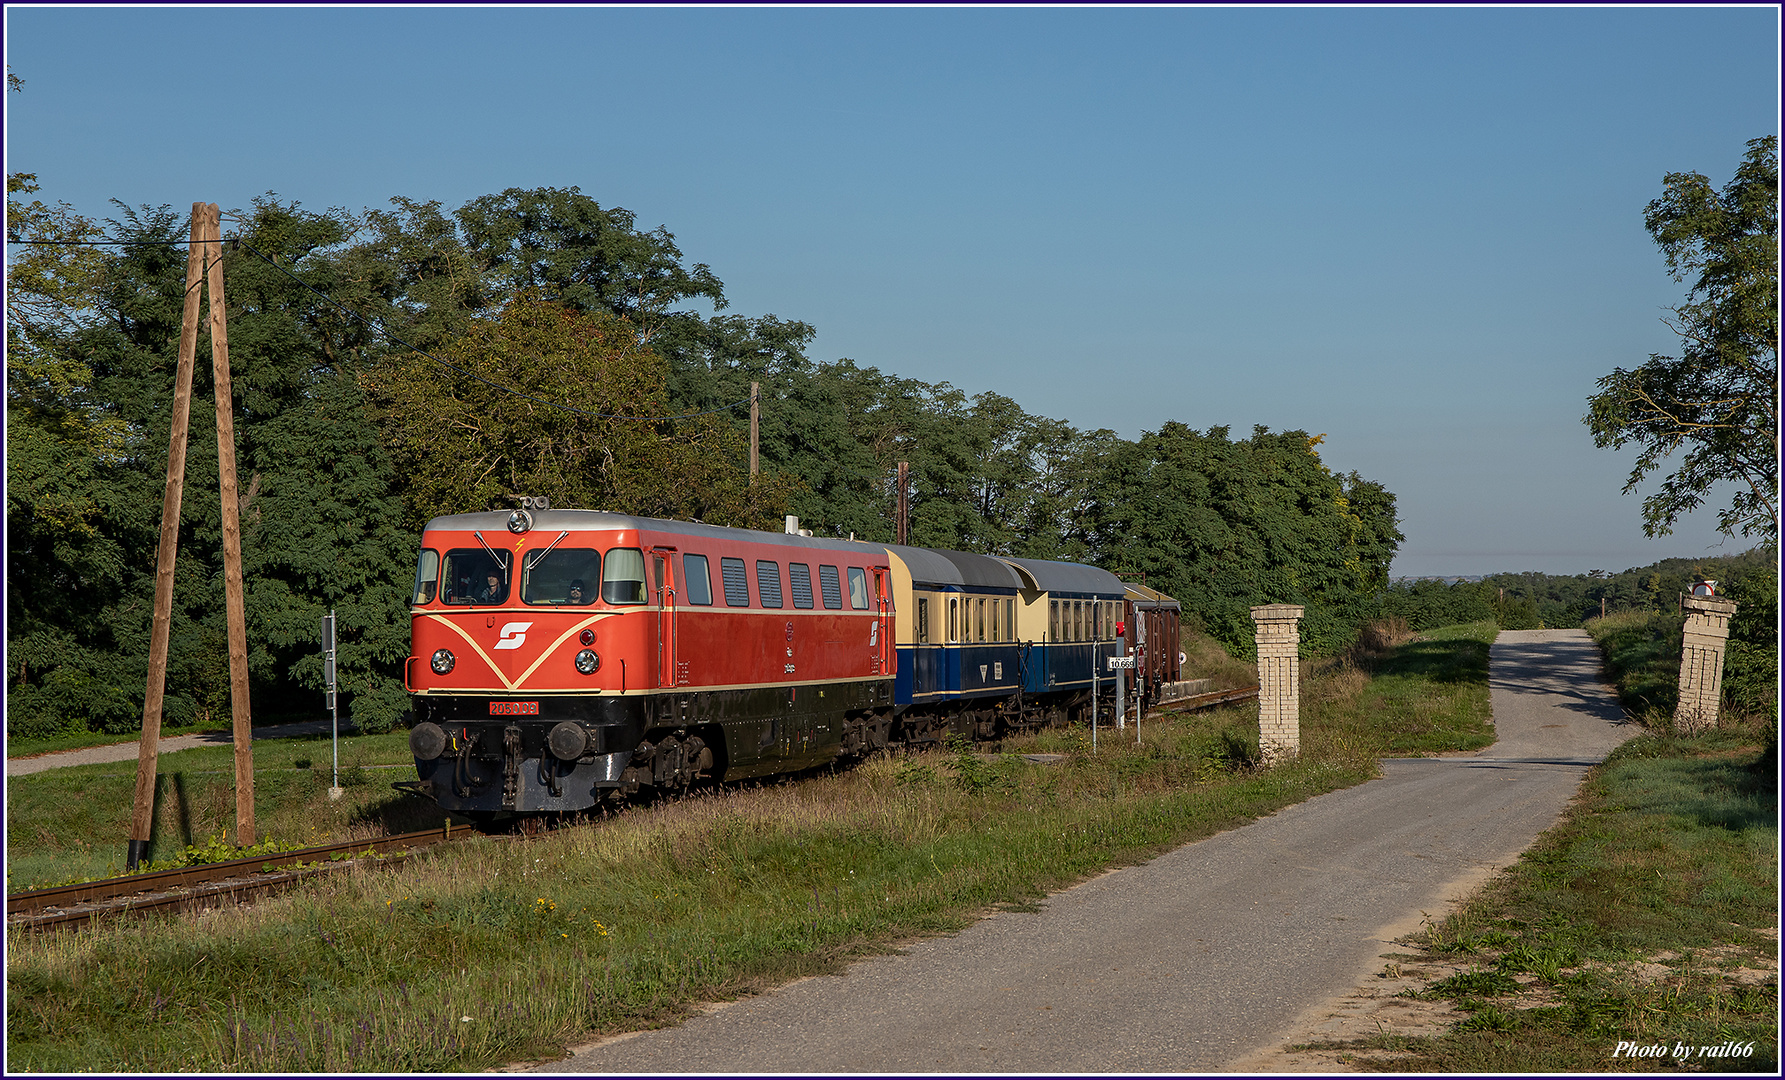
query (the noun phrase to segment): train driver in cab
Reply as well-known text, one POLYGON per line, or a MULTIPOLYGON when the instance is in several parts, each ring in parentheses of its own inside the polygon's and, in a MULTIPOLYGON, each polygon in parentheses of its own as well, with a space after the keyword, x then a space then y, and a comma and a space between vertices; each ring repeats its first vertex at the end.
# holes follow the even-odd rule
POLYGON ((565 603, 571 605, 583 605, 589 602, 585 598, 582 579, 576 579, 571 581, 565 603))
POLYGON ((476 598, 479 603, 498 603, 502 598, 504 591, 498 572, 493 569, 487 575, 485 588, 478 592, 476 598))

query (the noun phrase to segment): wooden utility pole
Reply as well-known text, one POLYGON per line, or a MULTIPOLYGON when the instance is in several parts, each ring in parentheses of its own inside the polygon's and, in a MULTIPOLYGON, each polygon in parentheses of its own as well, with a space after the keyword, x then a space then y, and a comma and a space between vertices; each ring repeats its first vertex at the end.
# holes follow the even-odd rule
POLYGON ((215 380, 233 721, 236 746, 238 845, 254 841, 253 777, 238 506, 234 462, 233 420, 221 262, 220 209, 214 204, 193 204, 181 334, 179 342, 167 472, 157 559, 155 602, 131 834, 127 849, 127 867, 134 872, 148 850, 152 830, 160 728, 164 701, 173 588, 187 447, 192 379, 199 326, 200 291, 209 279, 211 332, 215 380))
POLYGON ((898 461, 895 533, 896 535, 895 544, 904 545, 908 543, 908 518, 909 514, 908 495, 908 461, 898 461))
POLYGON ((196 347, 203 262, 202 204, 193 205, 181 335, 179 342, 168 461, 158 551, 153 622, 131 836, 127 849, 127 867, 134 872, 147 850, 152 827, 159 733, 165 687, 172 596, 186 452, 192 376, 196 347))
POLYGON ((750 397, 751 412, 750 417, 750 476, 753 484, 758 474, 759 468, 758 446, 759 442, 759 383, 752 381, 750 397))
POLYGON ((233 399, 227 337, 219 206, 211 203, 205 211, 206 253, 214 375, 229 658, 237 804, 237 845, 250 847, 256 840, 253 757, 246 639, 238 494, 233 427, 233 399))

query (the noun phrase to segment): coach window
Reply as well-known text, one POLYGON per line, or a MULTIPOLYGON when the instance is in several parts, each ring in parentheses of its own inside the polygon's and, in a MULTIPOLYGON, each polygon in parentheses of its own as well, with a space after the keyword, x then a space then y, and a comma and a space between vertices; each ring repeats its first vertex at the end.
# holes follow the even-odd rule
POLYGON ((789 586, 794 607, 798 609, 810 609, 814 607, 814 602, 809 564, 790 563, 788 567, 789 586))
POLYGON ((982 598, 976 601, 975 640, 983 643, 989 640, 986 635, 986 601, 982 598))
POLYGON ((692 605, 709 606, 713 604, 713 599, 708 561, 704 555, 688 554, 683 556, 683 577, 688 603, 692 605))
POLYGON ((850 598, 851 607, 856 610, 867 610, 869 606, 866 573, 861 567, 849 567, 848 571, 850 598))
POLYGON ((842 598, 839 572, 837 566, 821 564, 819 568, 820 591, 824 608, 833 610, 842 609, 842 598))
POLYGON ((644 559, 641 550, 634 548, 614 548, 607 553, 602 577, 601 596, 606 603, 618 605, 633 605, 646 603, 646 580, 644 559))
POLYGON ((558 605, 581 606, 594 603, 596 584, 600 579, 600 556, 596 550, 555 548, 541 553, 533 553, 523 556, 521 594, 523 602, 532 605, 558 605))
POLYGON ((929 640, 929 599, 920 597, 916 601, 916 641, 920 644, 927 644, 929 640))
POLYGON ((1001 619, 1002 601, 994 599, 991 603, 991 641, 998 642, 1003 640, 1002 633, 1001 619))
POLYGON ((765 608, 779 608, 783 606, 782 584, 779 564, 773 561, 757 560, 756 565, 759 604, 765 608))
POLYGON ((958 640, 958 598, 950 597, 948 603, 947 642, 952 643, 958 640))
POLYGON ((722 580, 727 606, 734 607, 748 607, 750 602, 745 563, 739 558, 721 557, 722 580))
POLYGON ((497 605, 506 601, 509 589, 509 575, 506 561, 499 562, 482 548, 449 550, 444 560, 442 598, 446 603, 464 605, 497 605))
POLYGON ((417 605, 433 602, 437 591, 440 561, 438 552, 431 549, 423 549, 420 553, 411 603, 417 605))

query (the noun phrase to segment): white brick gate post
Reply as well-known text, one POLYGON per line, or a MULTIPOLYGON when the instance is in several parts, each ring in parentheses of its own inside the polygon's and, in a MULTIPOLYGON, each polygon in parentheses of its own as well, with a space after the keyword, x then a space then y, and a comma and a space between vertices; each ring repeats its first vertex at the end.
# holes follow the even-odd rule
POLYGON ((1257 668, 1260 681, 1259 704, 1260 741, 1261 753, 1267 763, 1299 753, 1299 620, 1306 610, 1300 605, 1274 604, 1250 608, 1256 627, 1257 668))
POLYGON ((1737 608, 1735 602, 1718 597, 1701 597, 1681 595, 1681 607, 1686 614, 1679 682, 1679 700, 1675 715, 1676 729, 1683 734, 1695 734, 1716 725, 1719 710, 1722 674, 1730 619, 1737 608))

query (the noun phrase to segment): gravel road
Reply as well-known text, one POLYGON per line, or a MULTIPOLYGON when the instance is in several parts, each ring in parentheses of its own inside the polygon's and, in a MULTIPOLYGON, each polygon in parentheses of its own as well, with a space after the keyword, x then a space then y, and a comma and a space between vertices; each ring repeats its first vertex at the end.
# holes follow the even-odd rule
MULTIPOLYGON (((139 753, 139 741, 47 753, 27 757, 7 758, 6 777, 26 775, 60 767, 137 760, 139 753)), ((182 736, 159 740, 157 755, 208 746, 233 744, 233 734, 227 730, 182 736)), ((326 734, 331 730, 329 721, 308 721, 299 723, 264 726, 254 729, 253 737, 257 740, 313 734, 326 734)))
POLYGON ((840 975, 807 979, 718 1009, 676 1027, 605 1040, 537 1072, 729 1073, 1222 1071, 1252 1051, 1275 1044, 1295 1015, 1347 990, 1381 967, 1380 953, 1496 867, 1505 865, 1553 824, 1590 766, 1632 734, 1608 689, 1598 681, 1598 651, 1582 631, 1504 631, 1491 650, 1491 696, 1498 741, 1480 754, 1384 761, 1382 778, 1286 808, 1274 815, 1053 895, 1038 913, 1002 913, 982 920, 956 936, 920 942, 897 955, 864 960, 840 975))

